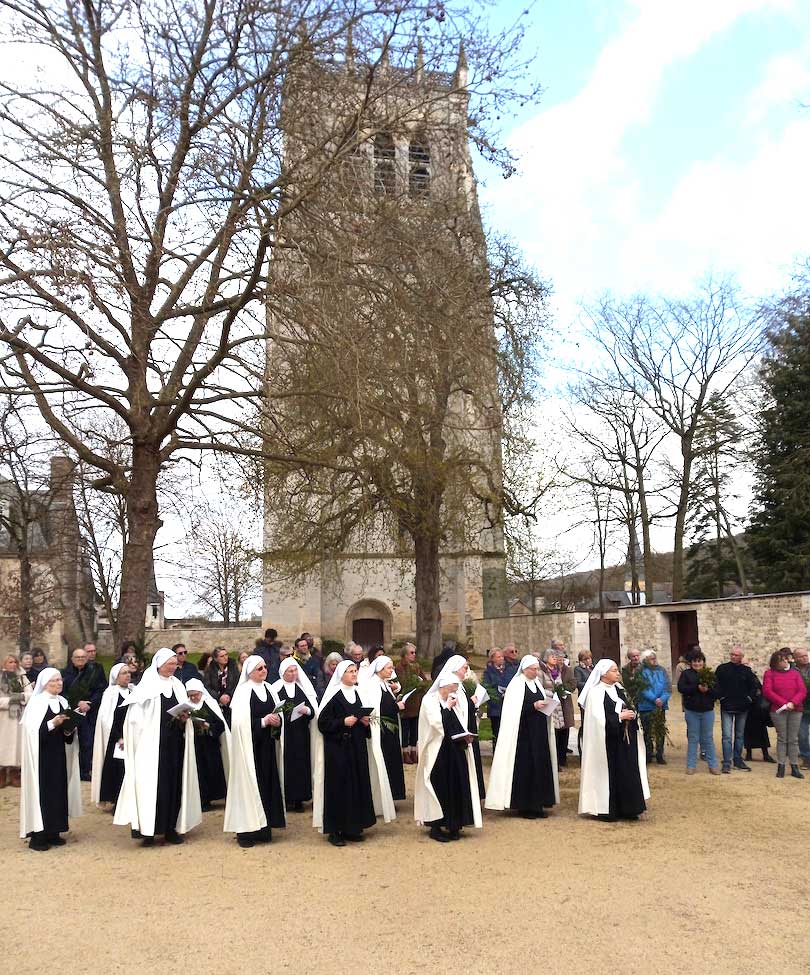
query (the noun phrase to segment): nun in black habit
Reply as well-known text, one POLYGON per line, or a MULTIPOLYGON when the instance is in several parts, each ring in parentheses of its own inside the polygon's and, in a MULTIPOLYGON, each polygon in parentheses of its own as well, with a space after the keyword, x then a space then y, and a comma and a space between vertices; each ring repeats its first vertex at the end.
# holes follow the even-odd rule
POLYGON ((227 761, 230 733, 220 706, 208 692, 200 678, 191 678, 185 685, 189 700, 196 710, 190 714, 195 736, 195 750, 202 812, 211 811, 213 801, 225 799, 227 794, 227 761))
POLYGON ((127 665, 121 662, 110 669, 109 684, 102 697, 99 707, 94 737, 91 789, 91 799, 96 803, 117 803, 124 777, 124 757, 117 758, 116 754, 123 755, 123 749, 118 746, 123 744, 123 726, 127 711, 122 705, 126 702, 131 692, 131 674, 127 665))
POLYGON ((312 754, 314 746, 315 727, 312 723, 317 709, 317 697, 308 676, 294 658, 288 657, 279 664, 279 678, 272 686, 273 692, 285 707, 283 715, 284 725, 284 787, 287 809, 297 812, 303 811, 303 803, 312 801, 312 754))

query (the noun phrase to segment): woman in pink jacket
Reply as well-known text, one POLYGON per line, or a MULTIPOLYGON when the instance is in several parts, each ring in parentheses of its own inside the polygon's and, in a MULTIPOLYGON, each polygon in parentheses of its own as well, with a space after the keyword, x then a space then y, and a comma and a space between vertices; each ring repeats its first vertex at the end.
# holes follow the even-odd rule
POLYGON ((800 779, 805 778, 799 769, 798 735, 803 711, 803 704, 807 691, 803 680, 798 671, 790 668, 790 661, 784 650, 779 650, 771 656, 769 668, 764 674, 763 685, 763 694, 771 704, 771 718, 777 733, 777 778, 784 778, 786 758, 790 760, 792 777, 800 779))

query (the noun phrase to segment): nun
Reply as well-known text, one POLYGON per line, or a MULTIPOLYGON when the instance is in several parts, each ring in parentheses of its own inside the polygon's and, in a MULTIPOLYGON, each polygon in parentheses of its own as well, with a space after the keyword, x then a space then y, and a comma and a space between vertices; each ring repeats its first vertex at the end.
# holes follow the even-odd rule
POLYGON ((318 735, 316 739, 314 781, 313 826, 327 835, 331 844, 343 848, 347 841, 358 842, 364 839, 363 830, 374 826, 376 821, 370 777, 367 743, 370 737, 370 719, 357 691, 358 668, 353 660, 344 660, 337 666, 321 701, 317 716, 318 735))
POLYGON ((78 742, 66 699, 60 696, 63 684, 60 672, 56 668, 46 667, 39 672, 34 690, 21 718, 21 777, 20 838, 30 837, 29 848, 38 851, 45 851, 54 846, 63 846, 67 842, 59 834, 69 831, 69 817, 82 815, 78 742))
POLYGON ((91 800, 98 805, 104 802, 113 804, 113 809, 118 800, 124 776, 123 743, 123 726, 127 711, 125 704, 131 692, 131 671, 126 663, 118 663, 111 668, 108 685, 103 694, 99 706, 94 736, 91 784, 91 800))
POLYGON ((493 756, 485 804, 486 808, 496 810, 512 809, 525 818, 547 818, 546 810, 559 802, 556 742, 552 722, 551 712, 546 713, 543 708, 549 705, 538 677, 540 666, 535 656, 530 654, 521 659, 518 673, 508 684, 503 700, 498 745, 493 756))
POLYGON ((471 744, 473 738, 466 726, 465 693, 452 673, 438 676, 436 691, 428 693, 423 700, 420 712, 419 757, 417 762, 414 807, 414 815, 418 824, 430 827, 430 838, 442 843, 459 839, 462 827, 471 825, 480 828, 482 824, 478 779, 471 744))
POLYGON ((190 678, 185 685, 189 700, 194 709, 189 715, 195 736, 195 751, 202 812, 211 811, 213 801, 225 799, 227 791, 227 771, 229 730, 223 713, 218 703, 209 693, 200 678, 190 678))
POLYGON ((485 791, 482 762, 478 737, 477 709, 485 702, 487 696, 482 686, 476 680, 474 690, 469 692, 463 683, 472 677, 468 662, 464 656, 456 654, 447 660, 428 693, 436 693, 440 680, 444 677, 453 677, 459 685, 458 700, 458 711, 463 717, 464 727, 474 736, 471 740, 471 748, 476 770, 479 797, 483 799, 485 791))
POLYGON ((579 703, 583 710, 583 748, 581 766, 579 813, 591 815, 610 822, 618 819, 635 820, 646 808, 645 800, 650 796, 646 770, 646 755, 643 738, 639 733, 636 713, 629 707, 624 689, 620 685, 620 675, 617 665, 611 659, 602 659, 597 663, 579 695, 579 703))
POLYGON ((287 658, 279 665, 279 678, 272 686, 272 690, 284 707, 283 715, 284 729, 284 759, 283 774, 286 805, 288 811, 302 812, 304 802, 312 801, 312 756, 316 731, 313 719, 317 710, 317 698, 309 677, 295 659, 287 658))
POLYGON ((363 706, 372 708, 370 729, 371 735, 368 741, 369 768, 376 815, 389 822, 396 818, 395 801, 405 799, 405 788, 399 720, 399 715, 402 705, 398 703, 390 682, 395 681, 394 664, 390 657, 377 655, 369 667, 371 674, 358 687, 363 706))
POLYGON ((149 667, 124 704, 127 711, 123 727, 125 773, 114 817, 115 825, 130 825, 133 838, 142 839, 142 846, 153 846, 155 836, 163 836, 166 843, 177 844, 184 842, 183 835, 199 824, 202 820, 193 726, 188 720, 190 709, 185 686, 174 676, 179 660, 172 650, 163 648, 156 652, 149 667), (168 713, 179 705, 186 706, 173 714, 168 713))
POLYGON ((239 847, 246 848, 272 841, 272 829, 286 827, 283 779, 284 728, 280 711, 281 703, 267 682, 267 664, 261 656, 251 655, 245 661, 231 703, 231 739, 230 770, 223 831, 235 833, 239 847))

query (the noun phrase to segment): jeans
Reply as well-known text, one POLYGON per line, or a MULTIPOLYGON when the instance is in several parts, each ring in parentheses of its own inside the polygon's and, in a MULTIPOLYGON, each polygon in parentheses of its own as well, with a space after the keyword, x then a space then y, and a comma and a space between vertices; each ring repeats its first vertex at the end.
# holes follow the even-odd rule
POLYGON ((799 755, 798 742, 799 729, 803 716, 802 711, 793 711, 771 712, 771 718, 777 733, 777 762, 783 766, 788 758, 791 765, 798 764, 799 755))
POLYGON ((744 731, 747 718, 747 712, 729 712, 721 709, 722 744, 723 762, 724 767, 731 767, 732 761, 737 762, 742 760, 742 754, 744 743, 744 731))
POLYGON ((810 713, 805 712, 802 716, 799 731, 798 741, 799 747, 799 752, 802 759, 810 760, 810 713))
POLYGON ((704 751, 710 768, 717 768, 717 759, 713 737, 714 711, 699 712, 686 709, 684 712, 687 726, 687 737, 688 741, 687 756, 687 768, 695 769, 697 764, 698 748, 704 751))

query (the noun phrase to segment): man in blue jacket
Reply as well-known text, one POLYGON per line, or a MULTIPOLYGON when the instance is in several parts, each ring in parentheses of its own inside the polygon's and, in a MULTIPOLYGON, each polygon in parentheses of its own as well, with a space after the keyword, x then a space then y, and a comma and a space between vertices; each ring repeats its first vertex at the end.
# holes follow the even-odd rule
POLYGON ((641 654, 640 673, 643 679, 643 684, 637 704, 639 716, 642 726, 646 750, 647 762, 650 762, 654 750, 656 762, 662 765, 666 764, 664 753, 665 738, 663 734, 655 734, 655 741, 651 725, 654 713, 658 710, 666 712, 672 691, 670 679, 664 668, 657 664, 657 657, 654 650, 647 650, 641 654))

